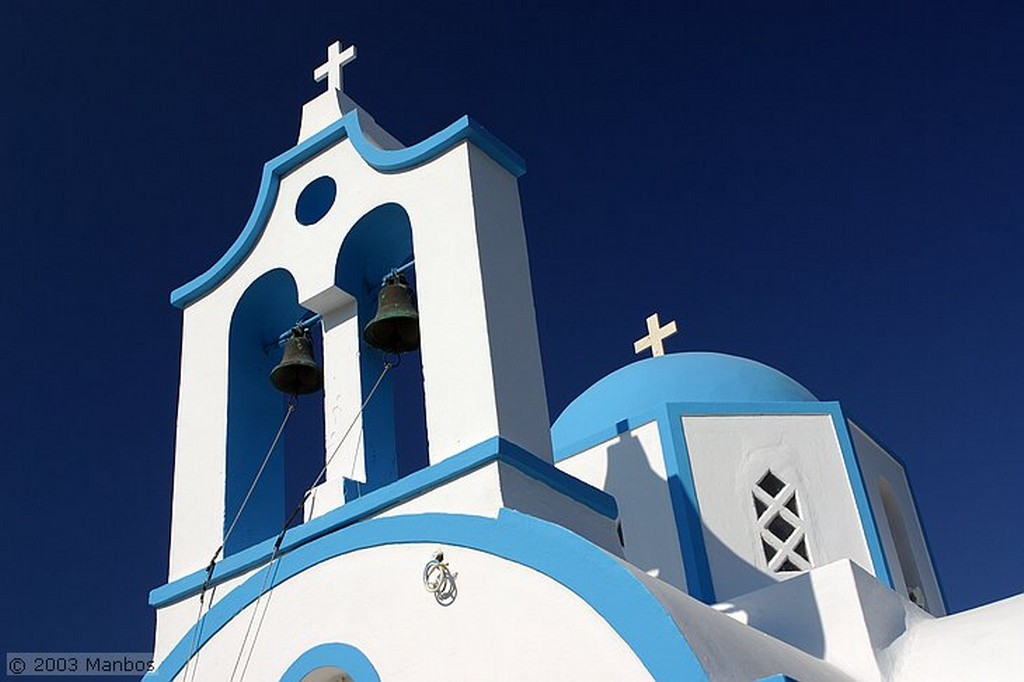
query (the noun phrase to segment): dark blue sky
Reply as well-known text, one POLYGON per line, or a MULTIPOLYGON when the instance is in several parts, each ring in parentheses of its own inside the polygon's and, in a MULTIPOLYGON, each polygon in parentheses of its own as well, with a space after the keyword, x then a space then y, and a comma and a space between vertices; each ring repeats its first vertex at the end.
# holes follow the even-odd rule
POLYGON ((845 411, 906 461, 951 609, 967 608, 1024 590, 1020 434, 1024 212, 1024 15, 1015 5, 934 3, 839 10, 812 4, 767 10, 761 6, 679 3, 634 10, 621 3, 495 3, 311 3, 302 11, 253 2, 234 10, 182 5, 8 2, 0 26, 0 185, 4 310, 8 318, 0 485, 5 551, 1 638, 6 650, 143 651, 151 648, 153 617, 146 595, 165 578, 181 314, 166 301, 170 290, 201 273, 231 245, 250 213, 264 162, 295 144, 301 105, 323 89, 309 76, 334 38, 358 44, 359 59, 345 71, 346 90, 399 139, 412 144, 469 113, 527 159, 521 190, 552 416, 595 380, 633 360, 632 345, 653 310, 681 325, 668 350, 714 350, 747 356, 781 369, 824 399, 840 399, 845 411))

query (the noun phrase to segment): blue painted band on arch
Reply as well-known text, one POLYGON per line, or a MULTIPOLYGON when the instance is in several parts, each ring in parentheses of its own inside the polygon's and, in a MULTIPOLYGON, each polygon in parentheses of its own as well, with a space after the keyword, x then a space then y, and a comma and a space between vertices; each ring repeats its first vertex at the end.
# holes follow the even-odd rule
POLYGON ((302 654, 286 671, 279 682, 302 682, 303 678, 310 673, 322 668, 335 667, 343 671, 358 682, 380 682, 380 678, 378 673, 364 653, 354 646, 340 643, 329 643, 316 646, 302 654))
POLYGON ((514 151, 468 116, 464 116, 444 129, 421 142, 408 148, 393 150, 381 150, 367 138, 361 127, 358 110, 353 110, 324 130, 271 160, 265 164, 254 208, 244 228, 232 246, 207 272, 171 292, 170 301, 176 307, 183 308, 210 292, 238 267, 254 248, 266 225, 277 198, 281 178, 288 173, 334 144, 347 138, 366 163, 380 172, 400 172, 428 162, 464 141, 468 141, 483 151, 515 177, 525 174, 525 163, 514 151))
MULTIPOLYGON (((287 531, 278 553, 282 556, 320 537, 362 520, 494 462, 499 462, 512 466, 522 473, 549 486, 601 515, 613 520, 618 517, 618 508, 614 497, 558 469, 522 448, 502 438, 494 437, 438 463, 408 475, 388 485, 373 491, 323 515, 287 531)), ((272 554, 275 536, 264 541, 227 557, 217 564, 207 587, 212 587, 266 564, 272 554)), ((150 594, 150 605, 159 608, 200 593, 206 579, 206 570, 202 569, 153 590, 150 594)))
POLYGON ((147 682, 171 682, 183 669, 192 653, 199 655, 204 645, 221 629, 264 593, 321 562, 366 548, 408 543, 436 543, 478 550, 528 567, 568 588, 590 606, 630 648, 655 680, 704 681, 708 678, 696 655, 664 605, 624 563, 564 527, 506 509, 501 511, 497 519, 455 514, 420 514, 371 519, 320 538, 278 559, 269 579, 262 570, 222 597, 177 643, 155 671, 144 676, 147 682))

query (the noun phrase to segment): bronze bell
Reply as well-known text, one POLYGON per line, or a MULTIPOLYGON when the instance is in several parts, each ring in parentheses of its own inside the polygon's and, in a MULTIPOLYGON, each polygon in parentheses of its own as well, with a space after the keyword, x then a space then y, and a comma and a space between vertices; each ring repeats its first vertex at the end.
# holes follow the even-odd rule
POLYGON ((301 395, 313 393, 320 390, 323 384, 322 370, 314 360, 312 342, 307 328, 297 326, 291 330, 291 335, 286 341, 281 362, 271 372, 270 381, 277 390, 290 395, 301 395))
POLYGON ((412 291, 402 274, 393 274, 387 277, 379 294, 377 314, 365 327, 363 337, 368 344, 384 352, 396 354, 412 351, 418 348, 420 339, 418 320, 418 313, 413 302, 412 291))

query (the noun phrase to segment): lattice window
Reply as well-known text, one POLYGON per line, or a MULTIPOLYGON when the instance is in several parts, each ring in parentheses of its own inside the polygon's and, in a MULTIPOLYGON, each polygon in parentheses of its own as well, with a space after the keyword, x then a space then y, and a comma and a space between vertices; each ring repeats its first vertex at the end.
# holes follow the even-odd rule
POLYGON ((808 550, 796 488, 785 482, 769 469, 754 486, 752 498, 759 529, 762 549, 769 569, 776 573, 796 572, 810 569, 812 565, 808 550))

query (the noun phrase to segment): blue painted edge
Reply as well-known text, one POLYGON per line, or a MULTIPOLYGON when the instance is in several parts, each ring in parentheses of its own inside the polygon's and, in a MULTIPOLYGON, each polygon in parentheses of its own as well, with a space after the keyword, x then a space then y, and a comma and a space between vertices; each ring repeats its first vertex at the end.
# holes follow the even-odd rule
POLYGON ((710 567, 707 556, 699 505, 684 434, 682 428, 680 407, 690 405, 681 403, 667 403, 658 408, 644 410, 618 422, 615 426, 604 428, 575 443, 557 450, 553 459, 557 462, 609 440, 626 431, 635 429, 652 422, 657 423, 666 471, 669 493, 683 565, 688 594, 705 603, 716 602, 710 567))
POLYGON ((775 674, 759 678, 754 682, 800 682, 797 680, 787 675, 783 674, 775 674))
POLYGON ((286 671, 280 678, 280 682, 301 682, 306 675, 320 668, 334 666, 342 670, 358 682, 380 682, 379 674, 362 651, 351 645, 339 643, 327 643, 312 648, 302 654, 286 671))
POLYGON ((945 588, 932 549, 926 525, 921 517, 917 502, 917 497, 909 470, 903 459, 889 448, 887 444, 877 438, 874 434, 848 416, 847 420, 852 423, 880 448, 895 461, 902 470, 909 490, 914 513, 917 517, 918 525, 921 530, 932 571, 942 601, 943 612, 949 613, 948 601, 945 588))
POLYGON ((674 489, 670 483, 669 489, 678 528, 688 591, 692 596, 708 603, 715 598, 703 535, 694 535, 694 530, 701 530, 699 511, 681 420, 683 416, 708 416, 794 414, 828 414, 832 420, 866 542, 878 580, 893 590, 891 574, 882 547, 875 514, 867 494, 863 476, 839 402, 793 402, 736 403, 667 403, 660 409, 648 409, 629 416, 614 426, 601 429, 574 443, 555 450, 555 462, 561 461, 606 441, 626 429, 632 429, 657 420, 667 472, 671 481, 674 472, 681 487, 674 489), (669 452, 676 453, 676 457, 668 457, 669 452), (687 557, 687 548, 692 556, 687 557))
POLYGON ((404 149, 384 150, 377 147, 364 135, 359 118, 359 110, 353 110, 322 131, 269 161, 265 164, 254 208, 244 228, 234 243, 208 271, 171 292, 170 303, 182 309, 211 291, 240 265, 258 242, 276 201, 281 177, 331 146, 347 137, 366 163, 380 172, 400 172, 428 162, 464 141, 474 144, 515 177, 525 174, 525 162, 509 147, 471 118, 464 116, 420 143, 404 149))
POLYGON ((150 682, 171 682, 185 666, 194 640, 196 651, 260 595, 265 583, 270 590, 307 569, 329 559, 366 548, 395 544, 426 543, 458 546, 485 552, 533 569, 566 587, 592 607, 617 633, 656 680, 708 680, 706 673, 666 608, 624 564, 596 546, 561 526, 506 509, 501 511, 497 519, 453 514, 425 514, 375 518, 317 539, 278 560, 270 577, 259 571, 222 598, 179 641, 156 670, 142 678, 150 682))
POLYGON ((822 403, 829 408, 829 413, 832 419, 859 514, 864 535, 875 570, 875 577, 881 582, 891 589, 895 589, 889 566, 882 545, 877 523, 877 517, 868 496, 861 467, 852 443, 845 417, 838 402, 822 403))
POLYGON ((692 597, 709 604, 716 602, 711 571, 706 549, 702 519, 685 437, 677 405, 667 404, 658 412, 657 420, 670 495, 684 567, 687 591, 692 597))
MULTIPOLYGON (((522 448, 502 438, 494 437, 433 465, 408 475, 392 483, 346 503, 338 508, 287 531, 278 553, 282 556, 322 536, 355 523, 494 462, 501 462, 569 497, 609 519, 618 519, 618 509, 614 497, 561 471, 522 448)), ((216 565, 209 586, 214 586, 265 564, 271 557, 275 536, 226 558, 216 565)), ((153 590, 150 594, 150 605, 159 608, 199 593, 206 579, 206 572, 204 568, 153 590)))

